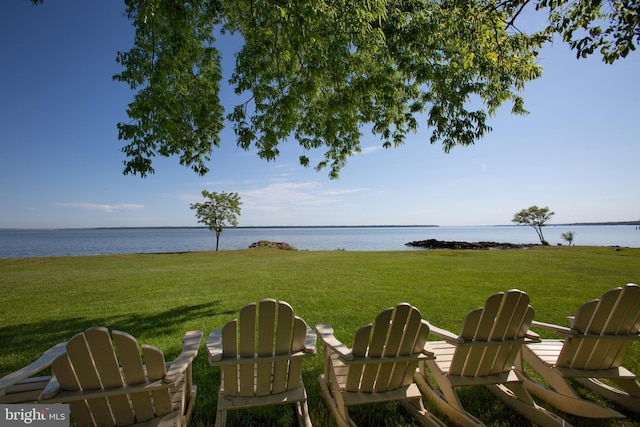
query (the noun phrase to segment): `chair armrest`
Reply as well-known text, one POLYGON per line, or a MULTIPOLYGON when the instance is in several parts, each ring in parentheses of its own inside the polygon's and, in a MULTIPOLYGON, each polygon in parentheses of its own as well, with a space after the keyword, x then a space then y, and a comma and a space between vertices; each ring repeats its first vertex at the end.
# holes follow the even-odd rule
POLYGON ((53 375, 41 393, 38 400, 41 401, 50 399, 56 396, 60 391, 60 385, 55 375, 53 375))
POLYGON ((209 362, 211 363, 216 362, 222 360, 223 356, 222 343, 222 330, 212 330, 209 335, 206 341, 206 345, 209 356, 209 362))
POLYGON ((335 338, 333 328, 328 324, 316 324, 315 328, 319 338, 323 341, 324 344, 329 347, 334 351, 342 358, 346 360, 353 360, 354 357, 349 348, 345 346, 342 342, 335 338))
POLYGON ((575 331, 570 328, 565 327, 553 324, 536 321, 535 320, 531 322, 531 326, 553 331, 560 335, 571 336, 578 335, 575 331))
POLYGON ((464 343, 465 341, 461 336, 456 335, 451 332, 432 325, 430 327, 430 333, 444 339, 448 342, 454 345, 464 343))
POLYGON ((66 342, 62 342, 52 347, 43 353, 42 356, 30 364, 24 367, 19 370, 5 376, 0 379, 0 395, 4 394, 4 391, 10 387, 39 372, 49 367, 58 356, 66 351, 66 342))
POLYGON ((311 328, 307 326, 306 334, 305 339, 304 351, 306 354, 313 355, 316 353, 316 343, 317 337, 315 333, 311 328))
POLYGON ((190 331, 186 333, 183 339, 183 349, 181 353, 174 361, 170 362, 165 378, 165 382, 170 383, 176 381, 192 363, 198 353, 199 348, 203 335, 203 331, 198 330, 196 331, 190 331))
POLYGON ((540 335, 530 330, 528 330, 525 335, 525 340, 529 342, 540 342, 540 335))

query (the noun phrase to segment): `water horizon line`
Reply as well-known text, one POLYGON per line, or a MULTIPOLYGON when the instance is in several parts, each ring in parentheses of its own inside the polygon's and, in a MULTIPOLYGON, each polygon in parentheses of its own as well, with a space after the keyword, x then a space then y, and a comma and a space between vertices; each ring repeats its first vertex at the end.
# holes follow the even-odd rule
MULTIPOLYGON (((435 224, 381 224, 377 225, 274 225, 225 227, 225 229, 230 229, 234 228, 243 229, 305 229, 358 228, 430 228, 453 227, 521 227, 521 224, 504 224, 482 225, 453 225, 443 226, 435 224)), ((0 231, 26 231, 30 230, 34 231, 43 230, 105 230, 148 229, 209 229, 205 226, 195 225, 185 226, 112 226, 90 227, 36 227, 30 228, 16 227, 12 228, 8 227, 0 227, 0 231)), ((611 221, 589 222, 559 223, 545 224, 544 227, 573 226, 617 226, 621 225, 640 226, 640 220, 633 221, 611 221)))

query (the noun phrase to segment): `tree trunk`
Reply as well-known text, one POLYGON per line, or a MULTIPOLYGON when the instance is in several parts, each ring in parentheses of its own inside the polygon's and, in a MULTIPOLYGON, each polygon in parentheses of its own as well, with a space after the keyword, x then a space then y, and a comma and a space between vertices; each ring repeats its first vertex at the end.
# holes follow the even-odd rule
POLYGON ((539 225, 535 226, 534 227, 538 235, 542 245, 548 244, 547 243, 544 239, 542 231, 542 227, 539 225))

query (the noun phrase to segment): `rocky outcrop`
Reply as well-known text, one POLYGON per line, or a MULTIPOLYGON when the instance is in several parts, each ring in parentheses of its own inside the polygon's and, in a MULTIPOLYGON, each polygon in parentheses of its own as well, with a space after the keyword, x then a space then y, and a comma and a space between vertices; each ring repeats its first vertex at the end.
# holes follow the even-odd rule
POLYGON ((295 250, 295 248, 284 242, 275 242, 263 240, 261 240, 253 243, 248 247, 251 248, 266 247, 271 248, 287 250, 295 250))
POLYGON ((466 249, 477 250, 500 249, 522 249, 530 247, 539 246, 535 244, 519 244, 490 242, 472 242, 446 241, 441 241, 434 239, 428 239, 426 240, 414 241, 404 244, 407 246, 420 247, 428 249, 466 249))

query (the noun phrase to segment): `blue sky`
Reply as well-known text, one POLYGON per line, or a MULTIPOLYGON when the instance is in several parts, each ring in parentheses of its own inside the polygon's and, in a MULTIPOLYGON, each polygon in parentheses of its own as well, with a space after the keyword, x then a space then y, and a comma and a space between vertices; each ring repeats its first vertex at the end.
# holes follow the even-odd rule
MULTIPOLYGON (((118 1, 50 0, 35 8, 26 0, 0 1, 0 228, 43 228, 143 226, 198 226, 190 203, 201 201, 201 190, 238 192, 243 202, 239 226, 302 225, 398 225, 435 224, 446 226, 509 224, 515 212, 532 205, 549 206, 555 213, 552 223, 639 220, 640 216, 640 78, 640 56, 638 52, 610 67, 595 57, 578 61, 566 45, 558 41, 542 51, 539 62, 544 68, 543 77, 529 84, 523 94, 529 116, 512 116, 507 105, 490 121, 494 131, 471 147, 457 147, 446 155, 439 146, 427 143, 431 131, 424 126, 401 147, 384 151, 378 138, 365 133, 362 153, 350 159, 339 180, 330 180, 326 173, 303 168, 296 162, 301 151, 294 140, 282 145, 280 158, 269 163, 236 147, 231 128, 222 133, 222 147, 213 152, 209 175, 201 177, 179 164, 177 158, 158 158, 153 162, 157 173, 146 178, 122 175, 124 157, 115 124, 127 120, 126 108, 133 95, 126 85, 110 78, 120 70, 115 61, 116 52, 130 49, 133 31, 123 14, 124 6, 118 1)), ((233 45, 223 49, 224 64, 233 64, 233 45)), ((230 88, 223 88, 222 98, 232 100, 230 88)))

